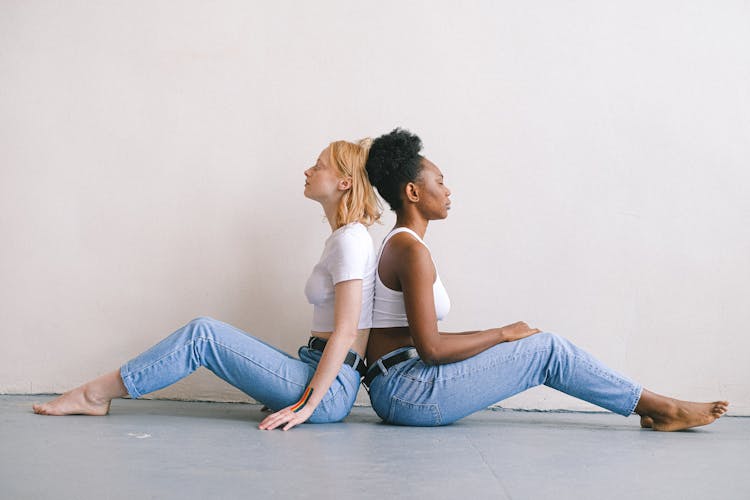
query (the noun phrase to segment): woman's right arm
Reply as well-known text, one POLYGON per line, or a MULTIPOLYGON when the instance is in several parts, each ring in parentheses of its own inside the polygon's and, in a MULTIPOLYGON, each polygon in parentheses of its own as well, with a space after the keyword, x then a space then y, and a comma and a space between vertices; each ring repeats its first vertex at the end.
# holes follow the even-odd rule
POLYGON ((428 364, 444 364, 464 360, 500 343, 517 340, 540 332, 540 330, 529 328, 523 321, 502 327, 485 330, 456 333, 438 332, 433 291, 433 284, 435 277, 435 269, 428 249, 417 242, 408 245, 393 245, 392 249, 396 254, 392 260, 403 294, 410 333, 421 359, 428 364))

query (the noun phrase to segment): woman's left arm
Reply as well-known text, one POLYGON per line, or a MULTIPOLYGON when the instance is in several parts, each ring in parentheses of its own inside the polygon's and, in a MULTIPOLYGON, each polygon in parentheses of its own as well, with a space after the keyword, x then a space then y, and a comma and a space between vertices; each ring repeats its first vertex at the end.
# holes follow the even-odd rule
POLYGON ((284 425, 283 430, 287 430, 307 420, 324 397, 339 372, 350 349, 357 338, 362 296, 362 279, 353 279, 337 283, 334 288, 334 329, 327 342, 317 368, 301 399, 296 403, 266 417, 259 425, 259 429, 270 430, 284 425))

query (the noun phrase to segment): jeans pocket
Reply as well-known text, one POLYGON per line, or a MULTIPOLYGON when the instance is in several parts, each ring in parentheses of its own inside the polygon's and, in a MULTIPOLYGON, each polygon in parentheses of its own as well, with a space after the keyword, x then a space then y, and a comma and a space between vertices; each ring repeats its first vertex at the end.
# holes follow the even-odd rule
POLYGON ((439 408, 437 404, 423 404, 413 403, 400 399, 396 396, 392 396, 388 422, 396 425, 419 426, 437 426, 441 425, 442 421, 439 408))

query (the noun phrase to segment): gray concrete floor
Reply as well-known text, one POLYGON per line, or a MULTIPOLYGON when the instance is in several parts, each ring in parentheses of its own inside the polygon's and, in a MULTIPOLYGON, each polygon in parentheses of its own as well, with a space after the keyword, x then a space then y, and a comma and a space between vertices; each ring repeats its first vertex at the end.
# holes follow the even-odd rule
POLYGON ((135 400, 115 400, 109 417, 45 417, 32 414, 30 404, 50 399, 42 396, 0 396, 0 499, 284 498, 383 499, 395 498, 598 499, 750 499, 750 418, 725 417, 711 426, 678 433, 659 433, 640 429, 636 418, 625 419, 612 414, 485 411, 443 428, 411 428, 383 425, 370 408, 356 407, 344 423, 319 425, 307 424, 288 432, 256 430, 257 423, 264 417, 258 405, 135 400))

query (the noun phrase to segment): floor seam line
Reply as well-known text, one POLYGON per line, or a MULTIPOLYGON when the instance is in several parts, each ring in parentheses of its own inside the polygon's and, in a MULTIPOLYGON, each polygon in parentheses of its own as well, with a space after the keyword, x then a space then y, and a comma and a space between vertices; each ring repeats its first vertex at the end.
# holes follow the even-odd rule
POLYGON ((512 497, 506 486, 487 461, 483 453, 468 436, 465 436, 474 450, 478 453, 484 464, 496 480, 506 497, 510 500, 512 500, 512 497))

